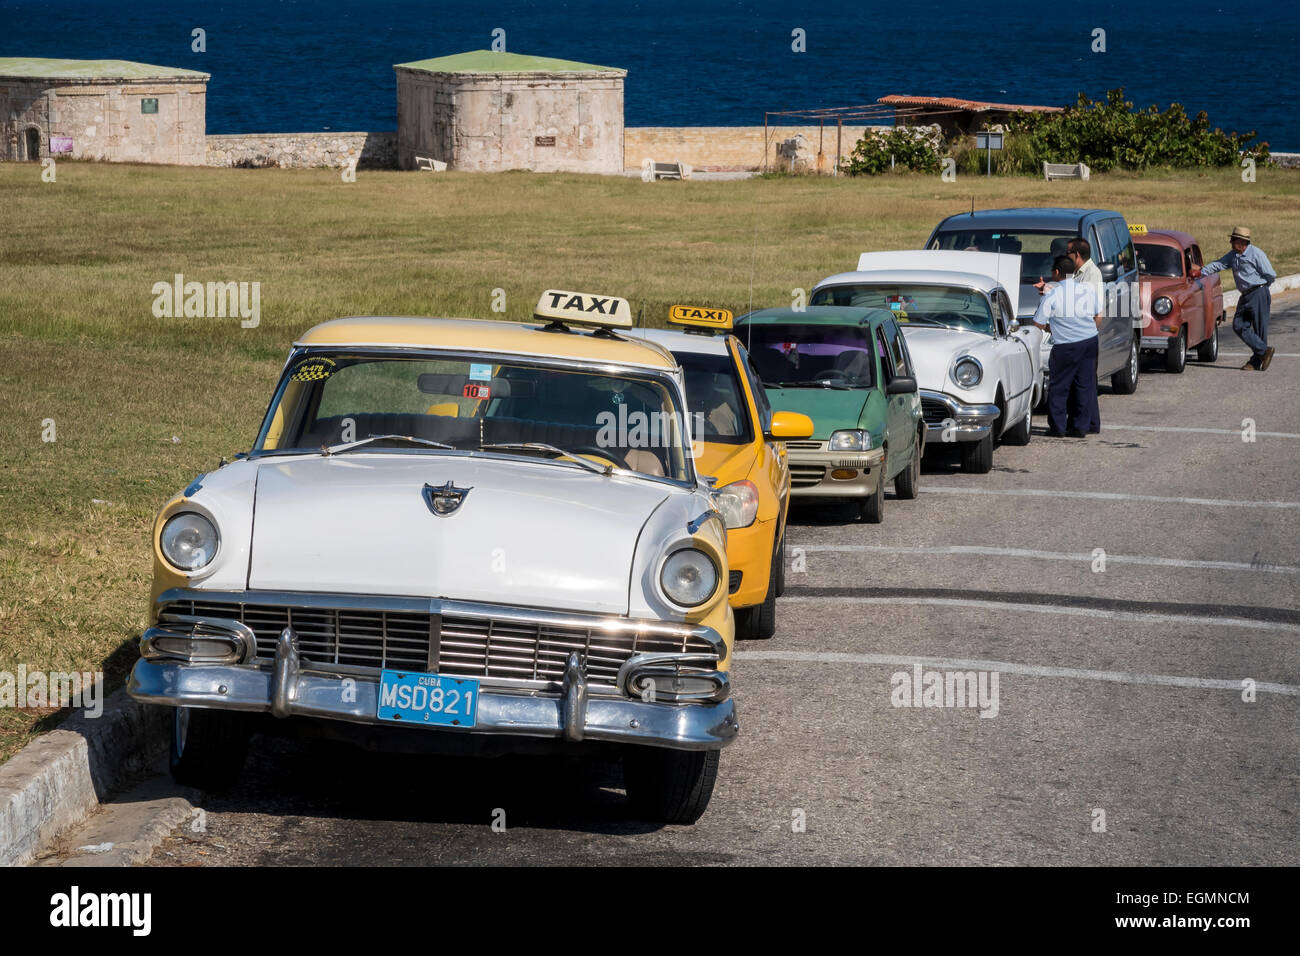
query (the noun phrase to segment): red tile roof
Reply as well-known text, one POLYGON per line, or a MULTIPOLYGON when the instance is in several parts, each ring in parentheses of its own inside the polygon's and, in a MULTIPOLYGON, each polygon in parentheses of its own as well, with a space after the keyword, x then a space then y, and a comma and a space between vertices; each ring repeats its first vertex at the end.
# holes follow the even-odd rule
POLYGON ((1020 105, 975 101, 949 97, 914 96, 898 94, 892 94, 878 98, 877 103, 898 107, 941 107, 954 110, 977 112, 990 110, 1040 112, 1055 112, 1062 111, 1062 107, 1036 105, 1020 105))

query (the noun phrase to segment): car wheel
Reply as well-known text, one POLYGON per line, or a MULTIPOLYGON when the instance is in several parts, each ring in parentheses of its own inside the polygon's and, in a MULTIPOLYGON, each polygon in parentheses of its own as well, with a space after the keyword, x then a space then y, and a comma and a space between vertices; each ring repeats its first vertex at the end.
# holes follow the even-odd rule
POLYGON ((885 463, 882 461, 874 493, 861 501, 859 508, 860 516, 865 523, 878 524, 883 521, 885 470, 885 463))
POLYGON ((1218 356, 1219 338, 1219 328, 1217 322, 1213 327, 1209 338, 1208 338, 1197 347, 1197 359, 1201 362, 1212 363, 1216 361, 1218 356))
POLYGON ((250 734, 244 714, 208 709, 179 706, 174 709, 169 764, 172 777, 177 783, 210 791, 221 791, 229 788, 237 781, 244 763, 250 734))
POLYGON ((1023 418, 1002 435, 1002 442, 1009 445, 1018 446, 1028 445, 1032 436, 1032 407, 1027 407, 1023 418))
POLYGON ((961 458, 961 470, 966 473, 985 474, 992 470, 993 438, 991 433, 978 441, 962 443, 960 452, 961 458))
POLYGON ((646 747, 628 747, 623 754, 624 783, 629 802, 635 815, 645 820, 677 824, 694 824, 707 808, 716 781, 720 760, 720 751, 683 751, 646 747))
POLYGON ((1170 343, 1165 353, 1165 371, 1174 374, 1181 374, 1185 369, 1187 354, 1187 328, 1183 326, 1175 340, 1170 343))
POLYGON ((1113 390, 1118 394, 1133 394, 1136 390, 1139 373, 1138 358, 1139 352, 1136 337, 1130 341, 1129 357, 1125 366, 1122 370, 1112 375, 1111 382, 1113 390))
POLYGON ((768 587, 763 603, 752 607, 742 609, 736 612, 736 626, 737 638, 745 640, 762 640, 769 639, 774 635, 776 627, 776 600, 780 584, 779 573, 783 566, 783 553, 777 550, 773 555, 768 587))
POLYGON ((908 467, 895 478, 895 491, 899 499, 914 500, 918 495, 920 472, 920 449, 919 445, 914 449, 908 467))

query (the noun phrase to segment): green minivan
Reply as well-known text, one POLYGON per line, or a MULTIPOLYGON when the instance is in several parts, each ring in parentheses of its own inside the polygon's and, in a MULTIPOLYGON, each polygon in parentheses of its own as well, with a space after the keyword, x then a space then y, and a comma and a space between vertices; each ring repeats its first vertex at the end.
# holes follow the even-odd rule
POLYGON ((877 524, 883 519, 884 487, 892 479, 898 498, 913 499, 917 494, 926 431, 913 367, 904 338, 892 314, 888 310, 814 305, 806 308, 773 308, 752 312, 736 320, 734 334, 745 344, 754 371, 761 380, 772 406, 809 415, 815 425, 811 439, 787 441, 792 496, 853 500, 864 521, 877 524))

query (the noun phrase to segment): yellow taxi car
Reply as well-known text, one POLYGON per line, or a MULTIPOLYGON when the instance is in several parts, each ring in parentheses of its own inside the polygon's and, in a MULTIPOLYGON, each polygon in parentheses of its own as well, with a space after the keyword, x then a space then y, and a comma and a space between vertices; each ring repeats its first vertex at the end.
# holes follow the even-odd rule
POLYGON ((784 586, 785 527, 789 501, 790 475, 784 440, 806 438, 813 434, 813 420, 800 413, 772 410, 742 343, 730 333, 734 317, 729 310, 678 305, 670 310, 669 321, 679 329, 639 329, 626 332, 668 348, 683 369, 692 430, 694 458, 701 472, 715 478, 716 496, 727 527, 730 603, 736 618, 736 634, 738 638, 765 639, 774 635, 776 600, 784 586))

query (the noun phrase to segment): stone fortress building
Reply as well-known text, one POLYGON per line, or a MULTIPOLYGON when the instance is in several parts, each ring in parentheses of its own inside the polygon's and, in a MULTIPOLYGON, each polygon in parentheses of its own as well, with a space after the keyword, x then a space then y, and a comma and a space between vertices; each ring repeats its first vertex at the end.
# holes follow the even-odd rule
POLYGON ((482 50, 396 65, 398 110, 398 165, 405 170, 445 163, 449 169, 483 171, 522 169, 544 172, 620 173, 624 166, 624 118, 623 109, 625 70, 564 60, 482 50))
POLYGON ((0 160, 36 160, 51 156, 78 159, 198 165, 206 163, 206 92, 209 73, 118 60, 75 60, 32 58, 0 58, 0 160))

